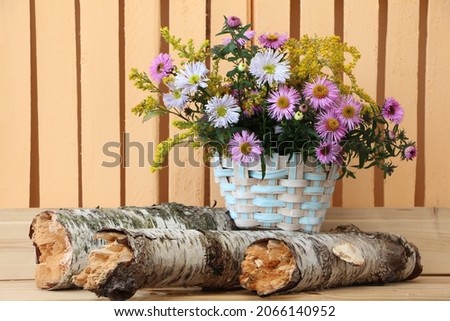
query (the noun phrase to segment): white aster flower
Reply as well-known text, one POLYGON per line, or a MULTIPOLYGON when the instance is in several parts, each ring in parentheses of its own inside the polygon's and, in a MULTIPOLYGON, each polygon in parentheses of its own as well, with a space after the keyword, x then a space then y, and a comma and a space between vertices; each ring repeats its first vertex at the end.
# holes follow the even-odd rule
POLYGON ((236 99, 228 94, 226 94, 222 97, 214 97, 210 99, 206 105, 206 112, 208 116, 208 120, 213 123, 214 127, 219 128, 228 128, 230 124, 238 123, 239 117, 239 113, 241 110, 237 103, 236 99))
POLYGON ((208 79, 207 76, 208 70, 203 62, 194 62, 186 64, 184 70, 180 70, 180 71, 175 78, 174 82, 175 88, 182 90, 183 93, 189 94, 193 94, 197 91, 199 87, 203 88, 207 87, 207 83, 208 79))
POLYGON ((266 82, 271 85, 275 82, 279 83, 283 83, 289 78, 290 74, 289 66, 287 61, 283 61, 283 55, 273 50, 268 50, 264 52, 258 52, 252 59, 250 63, 249 69, 251 74, 257 78, 258 85, 261 85, 266 82))
POLYGON ((168 93, 164 93, 163 96, 163 101, 166 107, 170 109, 171 108, 175 108, 181 111, 184 107, 188 100, 188 96, 185 94, 183 94, 181 90, 177 89, 174 89, 168 93))

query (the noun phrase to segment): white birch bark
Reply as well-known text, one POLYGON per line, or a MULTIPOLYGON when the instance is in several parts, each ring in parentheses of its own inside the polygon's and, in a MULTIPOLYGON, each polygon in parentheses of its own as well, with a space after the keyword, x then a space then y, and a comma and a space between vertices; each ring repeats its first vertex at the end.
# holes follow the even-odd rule
POLYGON ((411 243, 401 236, 385 233, 376 232, 372 233, 363 232, 352 226, 342 226, 334 233, 305 234, 299 237, 289 239, 271 238, 256 241, 247 248, 245 259, 242 264, 242 273, 240 277, 241 286, 262 296, 278 293, 285 293, 353 285, 366 284, 381 285, 387 283, 412 279, 420 275, 422 271, 419 250, 411 243))
POLYGON ((75 286, 72 281, 72 277, 82 271, 88 263, 88 252, 105 244, 100 240, 94 240, 93 235, 98 231, 104 228, 147 228, 190 229, 194 228, 216 230, 230 230, 236 228, 232 220, 224 209, 201 207, 186 206, 174 203, 167 203, 150 207, 99 208, 95 209, 63 209, 43 212, 35 216, 31 224, 29 236, 33 243, 36 253, 36 286, 43 289, 54 290, 71 288, 75 286))
POLYGON ((182 287, 201 287, 205 289, 227 289, 239 287, 240 265, 244 257, 245 248, 254 241, 266 237, 287 237, 295 232, 271 230, 251 231, 246 230, 238 231, 163 230, 159 229, 144 229, 136 230, 115 229, 99 232, 97 237, 107 240, 107 245, 103 248, 92 251, 89 258, 89 264, 84 271, 74 278, 76 284, 103 297, 107 297, 113 300, 126 300, 133 296, 137 290, 143 288, 182 287))

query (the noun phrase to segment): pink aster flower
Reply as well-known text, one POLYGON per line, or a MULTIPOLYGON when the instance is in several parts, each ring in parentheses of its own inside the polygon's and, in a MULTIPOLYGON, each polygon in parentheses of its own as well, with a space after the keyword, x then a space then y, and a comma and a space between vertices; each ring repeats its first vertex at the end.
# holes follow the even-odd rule
POLYGON ((384 118, 396 124, 400 124, 401 123, 403 119, 404 111, 396 99, 390 97, 385 100, 385 101, 381 112, 384 118))
POLYGON ((272 118, 280 122, 283 119, 291 119, 294 115, 294 109, 295 105, 299 103, 300 98, 300 94, 295 88, 282 85, 278 87, 278 91, 271 92, 267 100, 270 103, 268 107, 269 115, 272 118))
POLYGON ((245 130, 241 131, 234 134, 230 141, 228 149, 232 156, 232 159, 237 162, 243 164, 248 164, 255 161, 259 160, 263 150, 261 144, 261 140, 257 139, 256 135, 245 130))
POLYGON ((417 148, 414 146, 409 146, 405 148, 404 153, 404 157, 406 160, 410 160, 414 159, 417 155, 417 148))
POLYGON ((284 45, 288 39, 288 35, 285 33, 280 34, 276 32, 274 33, 265 33, 259 36, 258 39, 262 46, 266 47, 267 48, 278 49, 284 45))
POLYGON ((311 83, 307 83, 303 91, 304 96, 308 99, 314 109, 325 109, 329 108, 334 105, 339 97, 340 92, 337 86, 332 82, 325 77, 319 77, 311 83))
POLYGON ((162 79, 171 74, 173 67, 172 60, 169 54, 165 53, 160 53, 151 63, 150 67, 149 68, 149 73, 151 77, 155 82, 159 83, 162 79))
POLYGON ((236 28, 242 25, 242 23, 239 17, 234 16, 230 16, 226 18, 226 25, 231 28, 236 28))
POLYGON ((328 164, 333 162, 338 163, 340 163, 339 160, 340 153, 341 147, 337 144, 333 142, 322 141, 316 149, 315 153, 317 158, 320 163, 324 164, 328 164))
POLYGON ((357 101, 351 96, 347 95, 348 96, 344 96, 339 100, 337 112, 339 121, 340 121, 345 125, 348 130, 352 130, 363 121, 360 116, 361 104, 357 101))
POLYGON ((339 119, 334 110, 330 110, 319 114, 317 124, 316 122, 315 128, 318 134, 322 139, 327 141, 338 142, 344 137, 347 132, 345 126, 339 119))

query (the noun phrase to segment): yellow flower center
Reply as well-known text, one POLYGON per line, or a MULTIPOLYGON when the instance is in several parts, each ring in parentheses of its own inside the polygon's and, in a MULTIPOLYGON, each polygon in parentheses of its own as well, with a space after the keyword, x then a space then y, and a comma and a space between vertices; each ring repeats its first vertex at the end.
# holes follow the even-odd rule
POLYGON ((329 92, 328 87, 318 84, 320 85, 316 85, 313 89, 313 95, 317 98, 321 99, 326 98, 329 92))
POLYGON ((227 108, 223 105, 221 105, 217 107, 216 112, 219 117, 225 117, 227 113, 227 108))
POLYGON ((327 129, 330 131, 336 131, 339 127, 339 121, 335 118, 328 118, 327 121, 326 126, 327 124, 327 129))
POLYGON ((356 111, 353 105, 348 105, 344 107, 342 111, 342 115, 346 118, 351 118, 355 115, 356 111))
POLYGON ((272 64, 268 64, 264 66, 263 65, 263 69, 265 73, 270 74, 274 74, 275 72, 275 65, 272 64))
POLYGON ((178 90, 174 90, 173 93, 173 97, 176 99, 180 99, 181 97, 181 92, 178 90))
POLYGON ((285 109, 285 108, 289 107, 290 103, 289 104, 289 100, 288 98, 284 96, 280 96, 277 101, 276 105, 281 109, 285 109))
POLYGON ((273 33, 267 35, 267 39, 270 41, 275 41, 279 39, 279 36, 275 34, 271 34, 273 33))
POLYGON ((240 145, 240 152, 245 155, 246 155, 246 156, 250 154, 252 150, 252 147, 250 143, 246 142, 245 142, 240 145))
POLYGON ((189 81, 188 79, 189 84, 193 85, 198 84, 200 80, 200 76, 198 75, 192 75, 189 79, 189 81))

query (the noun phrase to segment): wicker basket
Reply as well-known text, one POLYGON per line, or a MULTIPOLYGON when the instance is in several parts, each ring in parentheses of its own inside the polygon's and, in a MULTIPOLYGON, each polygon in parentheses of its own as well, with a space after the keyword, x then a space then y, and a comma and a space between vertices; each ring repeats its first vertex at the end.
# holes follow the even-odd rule
POLYGON ((221 195, 225 198, 226 206, 238 227, 243 228, 277 228, 285 230, 300 230, 311 233, 319 231, 327 210, 330 206, 331 199, 339 169, 339 165, 333 165, 325 169, 315 163, 303 164, 300 154, 295 154, 291 157, 275 155, 266 159, 266 172, 263 180, 260 164, 246 167, 240 165, 228 158, 221 159, 217 155, 214 159, 214 170, 215 180, 220 186, 221 195))

